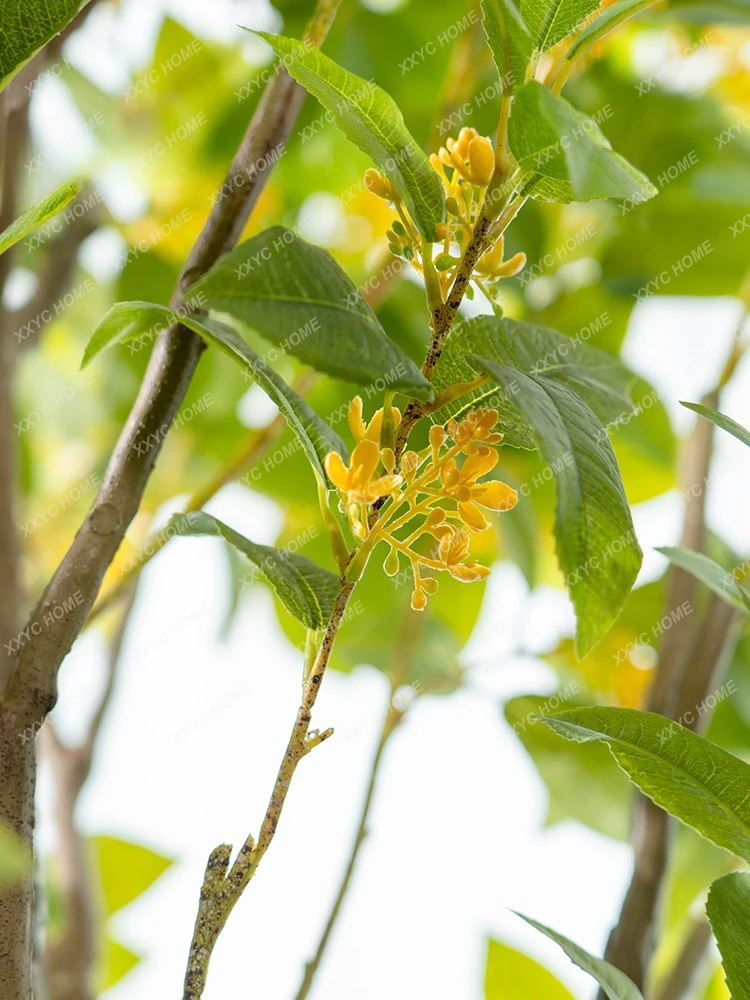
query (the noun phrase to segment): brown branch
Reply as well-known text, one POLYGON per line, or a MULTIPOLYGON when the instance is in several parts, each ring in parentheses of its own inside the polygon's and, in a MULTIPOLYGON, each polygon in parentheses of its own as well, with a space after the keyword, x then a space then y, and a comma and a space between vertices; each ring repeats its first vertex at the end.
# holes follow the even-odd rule
POLYGON ((80 795, 90 774, 95 748, 113 692, 121 657, 123 641, 136 596, 135 586, 131 591, 108 649, 106 674, 99 703, 91 718, 85 738, 77 747, 62 745, 49 719, 44 728, 55 784, 56 804, 55 815, 58 842, 56 874, 62 899, 64 929, 59 940, 48 943, 41 956, 41 960, 48 1000, 93 1000, 91 980, 98 942, 96 929, 94 876, 89 867, 86 842, 77 826, 75 814, 80 795))
MULTIPOLYGON (((640 793, 636 798, 633 834, 634 872, 623 902, 619 919, 610 936, 605 954, 606 959, 627 974, 642 990, 654 950, 660 900, 669 858, 671 822, 667 814, 640 793)), ((714 598, 696 626, 693 616, 682 617, 665 633, 655 677, 646 708, 696 728, 698 724, 698 709, 708 693, 733 631, 734 613, 718 598, 714 598)), ((683 473, 686 504, 681 546, 699 551, 705 546, 705 508, 715 427, 709 421, 698 419, 685 451, 683 473)), ((666 613, 686 603, 694 604, 699 586, 695 578, 679 567, 670 566, 667 578, 666 613)), ((714 407, 718 404, 717 393, 704 397, 703 404, 714 407)))

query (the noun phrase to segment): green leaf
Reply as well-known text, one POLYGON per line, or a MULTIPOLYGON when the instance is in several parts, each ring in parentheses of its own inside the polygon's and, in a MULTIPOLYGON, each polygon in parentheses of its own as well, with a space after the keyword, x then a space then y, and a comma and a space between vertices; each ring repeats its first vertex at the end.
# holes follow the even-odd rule
POLYGON ((678 547, 659 547, 655 550, 664 555, 674 564, 689 572, 725 601, 747 614, 750 613, 750 594, 737 581, 731 572, 726 570, 712 559, 702 553, 678 547))
POLYGON ((535 180, 529 187, 531 196, 540 200, 566 203, 606 198, 648 200, 658 193, 653 184, 621 156, 614 152, 596 122, 536 81, 530 81, 518 91, 509 124, 509 145, 518 162, 535 180))
POLYGON ((341 130, 358 148, 371 157, 389 179, 406 204, 410 214, 423 236, 430 242, 437 241, 436 227, 445 217, 445 199, 442 184, 424 152, 418 145, 406 127, 401 111, 391 96, 374 84, 345 70, 318 50, 296 40, 263 32, 253 32, 268 43, 282 60, 287 71, 323 104, 341 130))
POLYGON ((609 1000, 644 1000, 643 996, 634 983, 623 973, 605 960, 594 957, 568 939, 547 927, 518 912, 518 916, 559 945, 574 964, 594 978, 602 988, 609 1000))
POLYGON ((534 431, 540 449, 554 477, 557 495, 555 531, 557 555, 577 616, 576 651, 581 658, 606 634, 624 605, 639 571, 642 558, 616 461, 608 436, 588 404, 566 385, 541 375, 530 375, 494 361, 471 355, 468 359, 477 370, 487 373, 501 390, 510 394, 534 431))
POLYGON ((275 370, 244 341, 234 329, 215 320, 194 314, 189 314, 181 318, 182 323, 229 356, 250 374, 277 406, 291 427, 312 465, 323 482, 327 482, 324 464, 325 455, 334 450, 347 460, 348 452, 343 441, 328 425, 285 381, 275 370))
POLYGON ((548 1000, 574 1000, 573 995, 555 976, 532 958, 500 942, 490 939, 488 945, 485 978, 484 1000, 548 1000))
MULTIPOLYGON (((571 389, 588 404, 602 423, 619 422, 634 409, 630 388, 636 384, 636 376, 611 354, 573 339, 549 328, 506 318, 483 316, 455 325, 433 375, 433 384, 438 392, 456 384, 474 380, 476 373, 465 356, 470 353, 505 364, 531 375, 542 375, 571 389)), ((506 444, 528 449, 537 448, 534 432, 516 398, 517 391, 499 395, 493 384, 481 387, 439 410, 435 417, 438 422, 463 415, 468 410, 481 404, 494 407, 499 411, 506 444)))
POLYGON ((707 901, 706 910, 721 953, 727 985, 730 989, 732 1000, 750 1000, 750 874, 735 872, 722 877, 712 884, 707 901))
POLYGON ((580 33, 568 51, 567 59, 572 59, 581 49, 590 47, 610 31, 637 13, 654 4, 657 0, 618 0, 618 2, 607 8, 580 33))
POLYGON ((206 536, 221 537, 241 552, 259 569, 289 612, 307 627, 316 630, 323 628, 329 620, 340 585, 338 577, 297 553, 254 543, 219 520, 200 510, 194 513, 173 515, 167 529, 184 536, 206 536))
POLYGON ((9 226, 0 235, 0 255, 58 213, 75 198, 80 191, 80 186, 74 182, 65 182, 45 198, 36 203, 24 212, 9 226))
POLYGON ((12 77, 32 56, 65 27, 86 4, 88 0, 9 0, 3 0, 0 26, 0 91, 7 85, 12 77))
POLYGON ((521 0, 521 13, 535 40, 538 50, 544 51, 566 37, 596 9, 601 0, 521 0))
POLYGON ((169 327, 174 320, 174 314, 166 307, 149 302, 134 301, 114 303, 94 331, 86 347, 80 367, 85 368, 98 353, 111 346, 146 337, 149 343, 162 329, 169 327))
POLYGON ((100 834, 90 839, 100 879, 104 915, 109 916, 122 909, 142 894, 173 864, 173 860, 160 855, 143 846, 100 834))
POLYGON ((224 257, 191 287, 191 295, 211 309, 226 313, 252 327, 276 345, 282 345, 291 354, 320 371, 361 384, 373 384, 381 380, 391 389, 398 389, 422 399, 431 398, 432 388, 417 366, 400 347, 388 337, 371 308, 328 252, 305 242, 291 231, 282 227, 273 227, 245 242, 224 257))
POLYGON ((580 742, 602 740, 606 742, 618 763, 636 785, 658 805, 714 843, 750 862, 750 765, 700 736, 658 714, 613 707, 576 708, 544 719, 559 734, 580 742))
POLYGON ((23 882, 32 873, 31 853, 27 847, 12 829, 4 823, 0 821, 0 892, 3 888, 23 882))
POLYGON ((97 994, 102 993, 114 986, 127 975, 142 961, 142 957, 124 946, 114 938, 105 935, 100 962, 99 980, 97 994))
POLYGON ((614 838, 628 840, 632 811, 632 787, 625 776, 615 764, 605 746, 585 747, 565 739, 537 720, 544 712, 565 702, 566 696, 564 691, 557 695, 531 695, 515 697, 504 705, 505 718, 531 758, 547 788, 549 801, 546 824, 550 825, 573 817, 591 828, 614 838))
POLYGON ((512 0, 481 0, 483 15, 483 26, 506 94, 510 94, 523 84, 533 49, 533 41, 521 16, 512 0))
POLYGON ((705 406, 701 404, 681 401, 681 405, 704 417, 709 420, 721 429, 725 430, 746 445, 750 447, 750 431, 749 431, 731 418, 714 409, 705 406))

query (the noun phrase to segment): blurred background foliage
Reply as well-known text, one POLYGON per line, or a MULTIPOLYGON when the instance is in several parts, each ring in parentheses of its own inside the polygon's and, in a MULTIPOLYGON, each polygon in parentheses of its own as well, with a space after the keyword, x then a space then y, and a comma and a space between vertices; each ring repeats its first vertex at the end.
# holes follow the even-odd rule
MULTIPOLYGON (((85 379, 77 371, 89 335, 113 301, 137 299, 168 304, 181 262, 199 231, 261 90, 269 52, 253 40, 238 48, 203 38, 167 17, 150 60, 133 68, 131 90, 106 93, 71 60, 58 77, 87 136, 84 168, 90 191, 102 192, 93 228, 80 249, 70 286, 91 289, 49 322, 40 339, 23 354, 16 409, 29 425, 18 435, 23 465, 23 521, 35 525, 25 538, 24 570, 31 595, 38 595, 67 549, 91 496, 64 501, 83 482, 100 476, 138 388, 151 345, 124 345, 100 356, 85 379), (111 193, 121 181, 138 194, 136 210, 127 210, 111 193), (198 123, 186 138, 168 147, 165 138, 189 122, 198 123), (159 67, 191 46, 196 50, 167 74, 159 67)), ((659 186, 659 197, 626 210, 609 202, 564 206, 529 204, 508 233, 509 252, 526 251, 528 271, 503 285, 506 314, 573 334, 593 324, 589 343, 617 355, 631 320, 638 289, 667 269, 671 280, 654 293, 746 298, 747 244, 730 237, 730 228, 750 210, 750 132, 744 130, 723 146, 716 137, 750 112, 750 33, 746 0, 717 3, 673 2, 628 23, 594 51, 565 93, 588 114, 596 117, 612 145, 659 186), (673 275, 671 265, 707 239, 714 249, 701 264, 673 275)), ((477 103, 475 95, 492 92, 497 76, 478 19, 447 45, 435 40, 475 8, 461 0, 411 1, 380 10, 358 3, 344 3, 325 48, 331 57, 394 95, 413 134, 431 151, 465 124, 491 135, 498 115, 499 95, 477 103), (402 69, 432 39, 436 53, 402 69), (470 110, 447 131, 443 124, 463 106, 470 110)), ((360 185, 367 162, 308 97, 290 142, 246 228, 248 237, 274 223, 299 228, 304 237, 329 249, 358 286, 387 267, 388 207, 360 185)), ((105 594, 166 515, 218 478, 274 414, 229 359, 209 349, 202 359, 183 409, 207 398, 209 405, 169 433, 142 507, 104 584, 105 594)), ((529 721, 550 694, 530 691, 502 708, 549 790, 548 825, 573 818, 612 838, 628 839, 632 790, 603 746, 582 748, 529 721)), ((651 629, 663 612, 662 580, 638 586, 609 636, 581 662, 567 637, 543 657, 559 676, 560 696, 573 703, 642 706, 659 644, 651 629)), ((477 541, 479 559, 517 563, 530 588, 562 585, 552 546, 554 493, 539 455, 505 448, 497 475, 519 488, 529 485, 516 509, 477 541)), ((450 695, 463 681, 462 653, 482 610, 485 587, 446 580, 411 636, 406 680, 418 694, 450 695)), ((331 567, 314 482, 305 460, 285 431, 270 438, 232 479, 272 500, 284 519, 277 544, 293 546, 301 538, 306 556, 331 567)), ((390 672, 410 619, 407 590, 372 563, 338 641, 332 665, 343 672, 365 663, 390 672)), ((611 433, 631 504, 645 502, 676 487, 678 443, 662 402, 644 380, 638 393, 652 405, 611 433)), ((683 829, 671 865, 664 937, 656 973, 666 970, 689 931, 689 908, 726 864, 723 854, 683 829)), ((100 837, 93 849, 106 917, 147 888, 170 863, 140 847, 100 837)), ((490 942, 485 994, 491 1000, 570 998, 570 992, 536 962, 496 941, 490 942)), ((403 271, 375 289, 374 301, 386 330, 419 362, 428 336, 421 288, 403 271)), ((711 722, 710 738, 747 759, 750 755, 750 638, 742 638, 728 672, 739 693, 720 704, 711 722)), ((345 435, 345 407, 355 388, 317 375, 306 396, 345 435)), ((16 285, 30 296, 53 239, 17 257, 16 285)), ((112 984, 139 960, 110 939, 103 953, 102 988, 112 984)), ((309 11, 308 2, 277 2, 277 29, 298 36, 309 11)), ((65 178, 48 161, 24 179, 26 204, 65 178)), ((237 579, 247 568, 227 560, 236 610, 248 590, 237 579)), ((298 624, 277 604, 281 625, 295 645, 305 639, 298 624)), ((704 1000, 728 997, 720 975, 712 972, 704 1000)), ((290 381, 303 375, 298 361, 284 356, 278 366, 290 381)), ((49 866, 51 926, 56 924, 53 862, 49 866)), ((371 413, 379 397, 364 400, 371 413)))

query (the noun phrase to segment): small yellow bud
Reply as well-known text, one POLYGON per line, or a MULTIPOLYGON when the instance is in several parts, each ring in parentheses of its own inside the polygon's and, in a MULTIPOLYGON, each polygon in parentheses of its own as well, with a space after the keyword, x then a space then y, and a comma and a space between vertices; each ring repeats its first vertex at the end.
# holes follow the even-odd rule
POLYGON ((399 568, 399 557, 396 549, 392 549, 385 561, 383 567, 385 573, 390 577, 398 576, 399 568))
POLYGON ((439 585, 438 580, 432 577, 427 577, 422 579, 422 586, 425 593, 431 596, 437 592, 439 585))
POLYGON ((441 524, 445 521, 446 514, 444 509, 440 508, 433 508, 430 512, 425 521, 425 528, 429 529, 441 524))
POLYGON ((495 153, 491 142, 487 137, 477 136, 470 141, 468 158, 470 163, 473 182, 482 186, 488 185, 492 179, 495 168, 495 153))
POLYGON ((365 171, 364 178, 365 186, 375 195, 389 201, 393 200, 395 193, 391 183, 377 170, 373 168, 369 168, 365 171))
POLYGON ((395 455, 393 449, 389 447, 381 449, 381 460, 385 469, 388 474, 393 474, 395 467, 395 455))
POLYGON ((419 458, 416 452, 412 451, 405 451, 402 457, 401 464, 401 471, 408 484, 413 480, 419 464, 419 458))
POLYGON ((427 598, 425 592, 421 589, 415 589, 411 598, 411 608, 416 611, 421 611, 425 609, 427 602, 427 598))
POLYGON ((443 222, 438 224, 436 228, 436 233, 439 240, 444 240, 450 236, 450 229, 447 223, 443 222))

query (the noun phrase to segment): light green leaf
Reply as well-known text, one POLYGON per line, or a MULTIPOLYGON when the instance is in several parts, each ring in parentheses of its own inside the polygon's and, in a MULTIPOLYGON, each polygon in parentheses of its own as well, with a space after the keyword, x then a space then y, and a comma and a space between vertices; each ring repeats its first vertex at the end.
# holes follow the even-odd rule
POLYGON ((604 636, 619 614, 635 581, 642 558, 616 461, 608 436, 588 404, 567 386, 541 375, 530 375, 492 360, 471 355, 467 358, 475 369, 487 373, 504 393, 510 394, 534 431, 540 451, 548 463, 555 480, 557 496, 555 534, 558 559, 577 617, 576 649, 579 657, 584 656, 604 636))
POLYGON ((94 331, 86 347, 80 367, 84 369, 99 352, 113 345, 144 338, 144 344, 150 344, 155 336, 162 330, 168 328, 174 321, 174 315, 171 310, 164 306, 147 302, 134 301, 114 303, 94 331))
POLYGON ((633 982, 623 973, 605 960, 594 957, 568 939, 547 927, 518 912, 521 918, 559 945, 572 962, 595 979, 610 1000, 644 1000, 643 995, 633 982))
POLYGON ((107 934, 104 939, 102 951, 100 958, 99 982, 97 994, 102 993, 114 986, 136 967, 142 961, 142 956, 135 953, 107 934))
POLYGON ((100 835, 90 839, 100 879, 104 915, 109 916, 120 910, 141 895, 173 864, 173 860, 160 855, 143 846, 112 837, 100 835))
POLYGON ((725 750, 658 714, 616 707, 577 708, 545 718, 546 723, 563 736, 581 742, 602 740, 606 742, 618 763, 636 785, 658 805, 714 843, 750 862, 750 765, 725 750))
POLYGON ((432 388, 417 366, 399 346, 388 337, 371 308, 329 253, 304 241, 291 231, 282 227, 273 227, 245 242, 224 257, 191 287, 191 294, 211 309, 228 314, 255 329, 265 337, 316 369, 346 380, 369 385, 381 380, 391 389, 398 389, 422 399, 432 398, 432 388))
POLYGON ((284 380, 275 370, 244 341, 234 329, 213 319, 195 314, 189 314, 179 320, 186 326, 220 349, 249 373, 278 407, 292 429, 316 472, 323 481, 327 481, 324 465, 325 455, 334 450, 347 459, 349 454, 343 441, 284 380))
POLYGON ((712 884, 707 901, 706 910, 722 956, 726 981, 731 993, 732 1000, 750 1000, 750 875, 746 872, 733 872, 719 879, 712 884))
POLYGON ((32 873, 31 853, 27 847, 13 830, 4 823, 0 821, 0 892, 3 888, 23 882, 32 873))
POLYGON ((194 513, 173 515, 167 528, 180 535, 221 537, 245 555, 262 573, 288 611, 308 628, 316 630, 325 627, 330 617, 335 599, 340 588, 340 581, 335 575, 295 552, 289 552, 269 546, 254 543, 219 520, 200 510, 194 513))
POLYGON ((500 942, 490 939, 488 945, 485 978, 484 1000, 548 1000, 574 1000, 573 995, 555 976, 532 958, 500 942))
POLYGON ((296 40, 263 32, 253 32, 268 43, 282 60, 287 71, 323 104, 341 130, 358 148, 371 157, 389 179, 406 204, 410 214, 423 236, 432 243, 437 240, 436 228, 445 216, 445 199, 442 184, 427 157, 406 128, 402 113, 391 96, 374 84, 345 70, 318 50, 296 40))
POLYGON ((533 49, 533 41, 521 16, 512 0, 481 0, 483 15, 483 25, 505 92, 510 94, 523 84, 533 49))
POLYGON ((520 166, 526 170, 532 179, 528 189, 533 198, 564 203, 608 198, 648 200, 658 193, 649 180, 618 154, 614 152, 596 122, 536 81, 530 81, 518 91, 509 124, 509 145, 520 166))
POLYGON ((704 417, 709 420, 721 429, 725 430, 746 445, 750 447, 750 431, 749 431, 731 418, 714 409, 705 406, 701 404, 681 401, 681 405, 704 417))
MULTIPOLYGON (((610 353, 579 342, 552 329, 512 319, 482 316, 456 325, 448 339, 439 363, 433 374, 433 384, 438 392, 456 384, 474 380, 476 373, 465 357, 470 353, 505 364, 531 375, 542 375, 570 388, 588 404, 603 424, 622 422, 622 418, 633 411, 632 389, 637 377, 610 353)), ((492 406, 499 411, 506 444, 528 449, 537 448, 534 432, 516 401, 517 390, 501 395, 490 382, 440 409, 435 418, 440 423, 452 417, 459 417, 476 405, 492 406)))
POLYGON ((8 83, 14 74, 41 48, 64 28, 86 4, 87 0, 4 0, 0 9, 0 92, 8 83))
POLYGON ((725 601, 741 610, 746 614, 750 613, 750 594, 737 581, 730 571, 726 570, 712 559, 702 553, 678 547, 659 547, 655 550, 664 555, 674 564, 689 572, 725 601))
POLYGON ((566 37, 596 9, 601 0, 521 0, 521 13, 535 40, 538 50, 544 51, 566 37))
POLYGON ((50 195, 35 204, 28 209, 0 234, 0 255, 58 213, 75 198, 80 191, 80 186, 74 182, 66 182, 53 191, 50 195))
POLYGON ((618 2, 607 8, 580 33, 568 51, 567 58, 572 59, 581 49, 585 49, 593 45, 610 31, 637 13, 654 4, 657 0, 618 0, 618 2))

